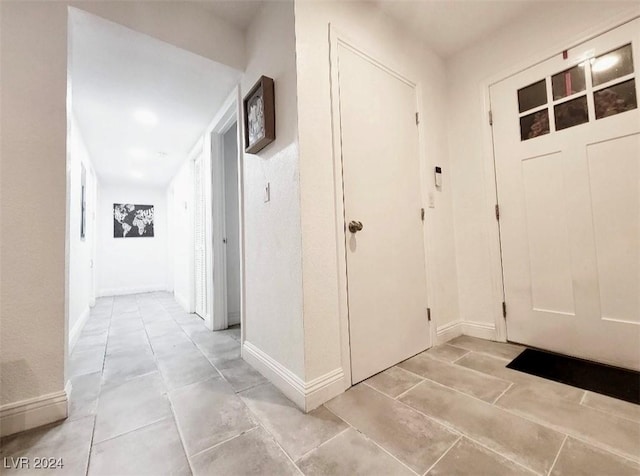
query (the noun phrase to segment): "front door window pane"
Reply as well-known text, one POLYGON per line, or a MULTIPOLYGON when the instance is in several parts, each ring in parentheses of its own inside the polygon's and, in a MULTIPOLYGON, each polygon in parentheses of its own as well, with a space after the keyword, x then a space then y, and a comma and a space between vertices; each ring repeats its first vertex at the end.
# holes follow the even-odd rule
POLYGON ((556 130, 561 130, 588 122, 588 113, 587 96, 582 96, 555 106, 554 111, 556 130))
POLYGON ((557 74, 552 77, 552 81, 553 99, 556 100, 584 91, 586 89, 585 70, 584 66, 579 65, 557 74))
POLYGON ((518 91, 518 96, 519 112, 524 112, 547 103, 546 83, 544 79, 519 90, 518 91))
POLYGON ((635 80, 632 79, 610 87, 605 88, 594 93, 594 99, 596 119, 600 119, 606 117, 614 115, 637 108, 637 100, 635 84, 635 80))
POLYGON ((548 108, 520 118, 521 138, 522 141, 541 136, 549 133, 549 123, 548 108))
POLYGON ((598 57, 591 60, 591 66, 593 86, 597 86, 620 77, 633 73, 634 70, 631 44, 625 46, 598 57))

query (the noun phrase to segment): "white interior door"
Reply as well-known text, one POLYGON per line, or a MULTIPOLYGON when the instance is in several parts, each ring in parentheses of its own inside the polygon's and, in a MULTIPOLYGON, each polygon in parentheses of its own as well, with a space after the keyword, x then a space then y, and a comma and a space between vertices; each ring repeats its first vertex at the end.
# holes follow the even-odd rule
POLYGON ((494 140, 507 317, 507 334, 509 340, 566 354, 640 370, 640 114, 637 108, 637 78, 634 70, 640 65, 640 21, 636 20, 567 52, 567 60, 562 54, 492 86, 490 92, 494 123, 494 140))
POLYGON ((203 156, 199 155, 194 162, 194 249, 194 274, 195 312, 202 318, 206 318, 206 250, 205 241, 206 237, 205 228, 205 204, 204 181, 203 156))
POLYGON ((418 133, 415 118, 417 101, 415 86, 340 43, 338 47, 339 92, 342 150, 349 317, 352 381, 356 383, 426 349, 429 345, 429 328, 426 313, 426 271, 425 267, 418 150, 418 133), (347 225, 353 221, 362 223, 362 230, 350 232, 347 225))

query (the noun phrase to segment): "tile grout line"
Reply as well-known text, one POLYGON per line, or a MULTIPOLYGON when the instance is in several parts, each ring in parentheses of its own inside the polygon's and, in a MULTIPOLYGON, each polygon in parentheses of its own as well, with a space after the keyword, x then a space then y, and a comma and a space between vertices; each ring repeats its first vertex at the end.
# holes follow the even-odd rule
MULTIPOLYGON (((464 437, 492 453, 500 456, 505 459, 535 474, 542 474, 507 456, 481 442, 472 436, 447 422, 436 418, 423 412, 400 400, 395 400, 399 403, 411 410, 416 412, 430 420, 442 426, 453 433, 464 437)), ((377 392, 383 394, 381 392, 377 392)))
MULTIPOLYGON (((195 458, 195 457, 229 442, 254 431, 261 427, 258 423, 255 426, 247 430, 245 430, 237 434, 223 440, 211 446, 201 450, 197 452, 190 456, 189 457, 187 453, 187 459, 195 458)), ((185 452, 186 454, 186 449, 185 452)))
POLYGON ((590 405, 584 403, 580 405, 588 409, 596 411, 605 415, 606 416, 612 417, 624 420, 632 423, 637 425, 640 424, 640 420, 631 418, 621 415, 621 414, 599 408, 594 407, 590 405))
POLYGON ((619 452, 613 448, 604 446, 601 444, 588 439, 581 435, 567 434, 567 436, 573 439, 585 444, 585 445, 592 446, 596 449, 614 456, 620 459, 634 463, 636 465, 640 465, 640 455, 637 460, 625 454, 619 452))
POLYGON ((337 416, 337 415, 327 408, 327 410, 335 416, 339 418, 347 424, 347 428, 340 431, 325 441, 305 452, 305 453, 298 457, 297 461, 301 460, 308 455, 336 438, 351 429, 355 429, 347 422, 343 419, 337 416))
POLYGON ((463 350, 466 350, 466 352, 462 355, 456 358, 452 361, 449 362, 454 365, 458 362, 458 361, 472 353, 473 352, 466 349, 457 348, 463 350))
POLYGON ((584 402, 586 398, 587 394, 587 391, 585 390, 580 400, 579 405, 583 405, 584 407, 584 402))
POLYGON ((103 364, 100 373, 100 378, 98 384, 98 394, 96 401, 95 413, 93 416, 93 424, 89 446, 89 452, 86 465, 85 475, 88 476, 91 462, 91 456, 94 448, 95 432, 97 424, 100 399, 102 395, 104 367, 106 359, 108 343, 110 336, 110 331, 113 320, 113 310, 115 299, 113 299, 111 303, 111 309, 109 315, 109 325, 107 331, 107 341, 104 349, 103 364))
POLYGON ((568 438, 568 434, 567 436, 566 434, 561 444, 552 464, 547 474, 551 474, 556 464, 568 438))
MULTIPOLYGON (((145 334, 147 334, 147 338, 156 362, 156 366, 161 379, 166 390, 166 398, 169 404, 172 419, 179 437, 180 442, 183 453, 187 461, 187 464, 191 473, 194 474, 192 463, 186 448, 185 440, 179 425, 175 410, 172 402, 169 396, 169 391, 166 384, 164 377, 157 364, 157 358, 155 352, 148 336, 146 328, 147 325, 143 318, 143 323, 145 330, 145 334)), ((166 312, 166 307, 162 304, 161 305, 166 312)))
MULTIPOLYGON (((488 351, 484 351, 475 349, 470 349, 458 346, 448 343, 444 343, 440 345, 449 345, 457 348, 461 350, 466 350, 467 354, 465 356, 472 352, 485 355, 490 357, 508 362, 510 362, 515 358, 510 358, 499 356, 488 351)), ((501 344, 509 344, 506 342, 488 341, 491 342, 495 342, 501 344)), ((523 351, 525 349, 523 346, 523 351)), ((459 357, 463 358, 464 356, 459 357)), ((458 360, 460 359, 456 359, 456 361, 458 360)))
MULTIPOLYGON (((192 343, 202 357, 204 357, 212 368, 218 373, 219 378, 226 382, 232 390, 234 395, 239 399, 244 407, 251 416, 255 426, 252 428, 221 442, 218 443, 191 456, 185 451, 192 473, 194 472, 191 463, 191 458, 195 456, 225 443, 257 429, 261 428, 270 436, 273 441, 301 475, 304 474, 290 456, 280 444, 276 437, 264 426, 259 418, 239 396, 240 393, 249 390, 265 383, 257 384, 241 391, 236 391, 231 384, 217 366, 205 355, 197 344, 192 338, 174 319, 174 321, 179 325, 180 329, 192 343)), ((176 423, 181 440, 184 445, 182 434, 177 423, 177 417, 171 400, 169 399, 171 407, 176 423)), ((180 388, 190 385, 196 384, 201 382, 195 382, 187 385, 180 388)), ((204 381, 211 379, 207 377, 204 381)), ((240 345, 239 341, 235 341, 240 345)))
MULTIPOLYGON (((287 459, 291 462, 293 466, 300 474, 300 475, 304 476, 305 475, 288 453, 282 446, 275 436, 263 425, 260 420, 257 425, 261 428, 271 437, 274 442, 280 449, 287 459)), ((257 416, 252 413, 250 409, 248 409, 250 413, 256 417, 257 420, 257 416)))
POLYGON ((461 434, 451 445, 423 474, 423 476, 425 476, 443 459, 463 437, 461 434))
POLYGON ((584 435, 575 433, 572 429, 570 433, 565 429, 526 413, 496 405, 496 407, 508 413, 544 427, 562 435, 566 435, 585 443, 596 448, 621 458, 640 463, 640 457, 636 460, 617 449, 607 445, 604 443, 591 439, 584 435))
MULTIPOLYGON (((329 409, 330 408, 325 407, 333 414, 349 425, 349 427, 358 433, 364 436, 367 440, 372 442, 376 446, 403 466, 409 470, 409 471, 417 476, 419 476, 419 474, 396 456, 392 454, 378 443, 372 438, 364 433, 354 426, 346 419, 338 415, 329 409)), ((318 448, 328 442, 328 441, 318 446, 318 448)), ((346 432, 349 428, 342 432, 342 433, 346 432)))
MULTIPOLYGON (((476 369, 456 364, 453 362, 447 362, 447 364, 455 368, 459 368, 465 371, 469 371, 475 374, 484 378, 488 378, 490 380, 499 380, 506 383, 514 383, 509 380, 477 370, 476 369)), ((441 362, 443 362, 433 357, 429 356, 426 353, 425 356, 428 356, 431 360, 435 360, 441 362)), ((471 351, 466 354, 455 361, 456 362, 470 353, 471 351)))
POLYGON ((491 403, 491 405, 495 406, 496 402, 510 390, 515 384, 516 383, 510 382, 510 385, 494 399, 491 403))
MULTIPOLYGON (((395 400, 397 400, 405 395, 423 383, 424 383, 425 379, 424 377, 420 376, 421 380, 414 385, 410 388, 400 394, 395 397, 390 397, 393 398, 395 400)), ((416 374, 415 374, 413 375, 418 375, 416 374)))

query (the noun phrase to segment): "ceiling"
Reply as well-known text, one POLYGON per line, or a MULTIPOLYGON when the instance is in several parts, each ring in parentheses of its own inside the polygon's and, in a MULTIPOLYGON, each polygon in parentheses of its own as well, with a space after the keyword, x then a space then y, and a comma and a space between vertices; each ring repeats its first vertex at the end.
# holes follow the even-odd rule
POLYGON ((251 22, 255 17, 261 6, 265 0, 202 0, 194 2, 212 13, 217 17, 227 22, 243 31, 247 29, 251 22))
POLYGON ((151 186, 163 186, 169 183, 202 133, 240 78, 241 72, 74 8, 71 13, 72 31, 71 56, 70 61, 73 109, 97 174, 102 181, 121 184, 128 183, 151 186))
POLYGON ((434 52, 444 59, 457 53, 488 36, 494 31, 505 26, 511 21, 523 15, 536 4, 540 9, 540 0, 423 0, 419 1, 403 0, 375 0, 382 11, 400 22, 428 44, 434 52))

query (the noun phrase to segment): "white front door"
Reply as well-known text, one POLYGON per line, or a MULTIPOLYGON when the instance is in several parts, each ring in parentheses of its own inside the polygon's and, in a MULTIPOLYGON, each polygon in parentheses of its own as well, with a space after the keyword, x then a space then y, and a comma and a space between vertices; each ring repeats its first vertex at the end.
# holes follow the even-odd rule
POLYGON ((566 60, 562 54, 491 86, 490 93, 494 122, 493 129, 507 319, 508 340, 540 348, 638 370, 640 366, 640 114, 637 108, 637 69, 640 65, 640 20, 635 20, 567 52, 566 60))
POLYGON ((205 203, 203 161, 202 154, 194 160, 194 214, 193 218, 194 222, 194 271, 195 311, 201 318, 206 318, 206 262, 205 233, 205 203))
POLYGON ((352 383, 356 383, 426 349, 430 343, 426 306, 426 283, 418 153, 418 134, 415 116, 417 104, 415 86, 365 57, 340 44, 338 48, 339 94, 342 152, 349 317, 352 383), (361 222, 362 230, 349 231, 350 222, 361 222))

